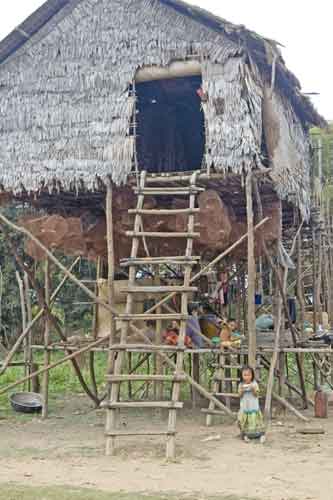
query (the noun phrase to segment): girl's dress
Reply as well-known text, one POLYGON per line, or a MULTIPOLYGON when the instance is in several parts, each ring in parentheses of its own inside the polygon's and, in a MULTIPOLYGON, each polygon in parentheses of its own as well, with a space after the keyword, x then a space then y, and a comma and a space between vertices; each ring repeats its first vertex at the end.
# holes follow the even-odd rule
MULTIPOLYGON (((238 416, 238 423, 243 437, 255 438, 259 438, 265 434, 265 430, 263 417, 259 405, 259 400, 258 396, 254 395, 251 388, 247 388, 243 394, 240 400, 240 410, 238 416)), ((258 395, 259 387, 256 381, 253 381, 252 384, 255 388, 258 395)), ((240 390, 244 387, 244 383, 240 383, 239 390, 240 390)))

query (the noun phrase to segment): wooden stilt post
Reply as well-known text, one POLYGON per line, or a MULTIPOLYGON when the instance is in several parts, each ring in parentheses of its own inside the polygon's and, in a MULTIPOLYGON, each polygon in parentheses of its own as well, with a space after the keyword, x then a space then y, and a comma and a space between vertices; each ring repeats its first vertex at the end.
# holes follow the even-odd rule
POLYGON ((301 339, 305 339, 304 325, 305 319, 305 310, 304 287, 303 273, 302 250, 302 237, 300 232, 297 238, 297 295, 299 306, 300 315, 299 324, 299 328, 301 332, 301 339))
MULTIPOLYGON (((167 439, 166 455, 168 459, 174 460, 176 453, 176 439, 175 437, 177 414, 176 408, 169 411, 168 424, 168 430, 170 434, 167 439)), ((184 365, 184 351, 178 351, 176 359, 176 375, 180 375, 183 373, 184 365)), ((180 323, 179 339, 178 343, 180 347, 184 347, 185 345, 186 330, 187 324, 183 319, 180 323)), ((188 313, 188 305, 189 296, 186 291, 181 294, 181 313, 185 318, 188 313)), ((180 396, 181 386, 179 383, 174 383, 172 390, 172 401, 179 401, 180 396)), ((184 286, 185 288, 189 287, 191 280, 191 274, 192 270, 191 266, 186 266, 184 273, 184 286)), ((186 249, 185 254, 187 258, 191 257, 193 249, 193 239, 187 238, 186 249)), ((188 232, 189 234, 193 232, 195 227, 195 220, 193 212, 188 218, 188 232)), ((196 198, 195 194, 190 194, 189 205, 189 209, 192 210, 195 208, 196 198)), ((197 177, 195 172, 191 178, 191 188, 195 185, 197 177)))
MULTIPOLYGON (((22 328, 23 332, 27 327, 27 313, 25 300, 24 285, 23 280, 22 280, 19 272, 17 271, 16 273, 16 277, 19 289, 20 302, 21 308, 22 328)), ((29 356, 27 338, 25 338, 24 345, 24 362, 25 366, 24 370, 24 374, 27 375, 29 371, 29 356)), ((26 384, 24 384, 24 390, 26 390, 26 384)))
MULTIPOLYGON (((97 398, 98 395, 98 390, 96 378, 95 367, 95 352, 91 351, 89 354, 89 365, 90 377, 92 385, 93 391, 97 398)), ((99 304, 94 302, 93 313, 93 317, 92 328, 93 338, 97 339, 98 335, 98 331, 99 325, 98 326, 99 308, 99 304)), ((99 294, 99 282, 101 275, 101 265, 102 265, 100 256, 99 258, 98 256, 96 264, 96 274, 95 293, 97 297, 99 294)))
POLYGON ((319 324, 323 325, 323 318, 322 289, 322 268, 323 260, 322 237, 322 233, 320 228, 319 230, 319 234, 317 250, 318 254, 318 266, 316 280, 316 292, 317 296, 316 300, 319 324))
MULTIPOLYGON (((107 234, 108 262, 108 302, 111 307, 114 307, 114 279, 115 269, 114 246, 113 221, 112 205, 113 197, 112 183, 109 179, 107 183, 106 208, 107 234)), ((108 435, 112 429, 116 427, 117 414, 116 410, 112 410, 108 409, 106 417, 106 432, 107 436, 106 441, 106 456, 113 455, 115 448, 115 437, 108 435)), ((110 332, 109 347, 111 348, 115 341, 115 336, 116 328, 114 315, 112 310, 110 310, 110 332)), ((113 373, 115 360, 114 359, 114 352, 110 348, 108 363, 108 373, 109 375, 113 373)), ((110 398, 114 392, 119 390, 119 386, 114 387, 111 385, 108 396, 110 398)))
POLYGON ((315 333, 316 333, 318 324, 317 303, 318 294, 317 291, 317 273, 316 250, 316 234, 315 229, 313 226, 312 233, 312 251, 313 267, 312 265, 313 273, 312 277, 313 283, 313 291, 312 295, 313 303, 313 328, 315 333))
POLYGON ((329 316, 329 321, 332 328, 333 325, 333 289, 332 291, 333 285, 333 258, 332 243, 333 245, 332 236, 332 220, 330 212, 331 207, 329 202, 328 207, 328 214, 327 218, 328 232, 328 249, 329 271, 329 281, 328 285, 330 290, 329 316))
MULTIPOLYGON (((26 336, 30 334, 32 329, 43 316, 46 313, 42 307, 27 327, 22 333, 17 340, 3 362, 0 372, 0 377, 4 373, 15 355, 26 336)), ((68 279, 66 275, 52 295, 50 302, 53 303, 56 299, 64 285, 68 279)), ((75 265, 80 261, 80 257, 78 257, 69 269, 69 273, 74 269, 75 265)), ((26 279, 28 279, 28 275, 26 273, 26 279)))
MULTIPOLYGON (((49 409, 49 371, 45 371, 43 375, 42 392, 43 390, 43 401, 42 418, 45 419, 48 417, 49 409)), ((50 341, 50 325, 49 318, 47 314, 45 314, 44 340, 44 345, 45 349, 44 354, 44 369, 50 364, 50 352, 48 348, 50 341)), ((50 302, 50 276, 49 261, 47 258, 45 261, 44 275, 45 285, 45 303, 49 308, 50 302)))
MULTIPOLYGON (((30 293, 30 286, 28 277, 27 273, 24 273, 23 281, 24 283, 25 303, 26 301, 27 315, 28 325, 31 325, 33 320, 32 315, 32 309, 30 293)), ((31 347, 32 345, 32 330, 31 328, 27 338, 26 348, 27 352, 27 360, 28 364, 26 373, 29 374, 34 370, 33 365, 33 351, 31 347)), ((29 379, 28 384, 28 391, 32 390, 31 389, 31 382, 29 379)))
MULTIPOLYGON (((266 420, 270 420, 271 416, 271 408, 274 385, 275 372, 279 355, 280 345, 280 335, 282 327, 282 297, 279 295, 278 299, 276 315, 276 323, 274 345, 274 350, 271 361, 270 366, 266 392, 265 407, 264 412, 266 420)), ((287 273, 285 270, 283 280, 285 286, 287 278, 287 273)))
POLYGON ((254 223, 253 206, 252 183, 252 173, 248 172, 246 179, 246 195, 247 217, 248 239, 248 315, 247 313, 248 321, 249 356, 249 363, 255 370, 256 366, 256 327, 255 304, 255 277, 256 275, 254 249, 254 223))
MULTIPOLYGON (((157 352, 154 357, 155 369, 155 374, 159 375, 163 375, 163 362, 161 358, 157 352)), ((156 345, 162 345, 162 321, 157 319, 156 324, 156 330, 155 341, 156 345)), ((163 383, 159 382, 154 382, 154 396, 157 401, 161 401, 163 393, 163 383)), ((155 284, 158 285, 160 284, 160 278, 155 276, 155 284)), ((158 307, 156 311, 157 314, 161 314, 163 308, 158 307)), ((158 408, 156 412, 158 414, 158 408)))

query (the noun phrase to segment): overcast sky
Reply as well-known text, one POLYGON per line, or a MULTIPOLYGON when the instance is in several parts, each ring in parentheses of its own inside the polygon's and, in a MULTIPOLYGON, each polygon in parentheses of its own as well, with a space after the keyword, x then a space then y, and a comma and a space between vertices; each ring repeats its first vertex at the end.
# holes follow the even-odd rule
MULTIPOLYGON (((234 0, 230 1, 220 0, 191 0, 190 3, 200 6, 224 18, 237 24, 243 24, 262 35, 276 40, 285 46, 283 53, 288 66, 301 81, 304 92, 319 92, 320 96, 312 98, 319 111, 328 119, 333 120, 333 75, 332 34, 333 2, 329 0, 319 0, 312 2, 301 0, 234 0)), ((41 0, 11 0, 1 9, 0 26, 0 39, 4 38, 9 32, 45 1, 41 0)))

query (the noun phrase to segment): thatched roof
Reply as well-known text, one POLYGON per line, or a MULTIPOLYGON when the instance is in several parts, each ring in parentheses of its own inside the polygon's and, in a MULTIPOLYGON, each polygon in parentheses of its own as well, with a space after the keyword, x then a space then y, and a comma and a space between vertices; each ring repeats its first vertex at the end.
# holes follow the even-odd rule
POLYGON ((168 66, 173 60, 185 60, 192 57, 200 58, 203 91, 209 98, 203 103, 206 141, 205 164, 221 172, 239 174, 262 166, 262 147, 264 135, 273 172, 272 179, 276 190, 284 199, 292 195, 305 214, 309 206, 309 176, 310 168, 307 131, 309 125, 322 125, 324 121, 315 110, 308 98, 302 95, 299 81, 287 69, 276 42, 263 38, 242 26, 234 25, 207 12, 178 0, 109 0, 49 0, 0 43, 0 181, 6 190, 19 191, 23 185, 27 190, 38 191, 41 181, 45 187, 59 185, 66 190, 74 183, 93 189, 96 179, 110 175, 117 185, 125 183, 133 167, 135 140, 129 129, 135 109, 135 97, 127 91, 138 69, 148 66, 168 66))
MULTIPOLYGON (((180 0, 158 0, 163 4, 217 32, 234 42, 243 45, 249 52, 261 71, 269 80, 272 69, 272 57, 278 53, 276 68, 276 84, 291 101, 296 112, 303 123, 321 127, 326 125, 325 121, 317 112, 308 96, 302 94, 300 82, 293 73, 288 70, 279 50, 279 43, 275 41, 262 37, 253 31, 249 30, 243 25, 236 25, 203 9, 189 4, 180 0)), ((81 0, 48 0, 33 13, 0 43, 0 64, 10 57, 53 18, 57 16, 62 17, 71 11, 81 0)))

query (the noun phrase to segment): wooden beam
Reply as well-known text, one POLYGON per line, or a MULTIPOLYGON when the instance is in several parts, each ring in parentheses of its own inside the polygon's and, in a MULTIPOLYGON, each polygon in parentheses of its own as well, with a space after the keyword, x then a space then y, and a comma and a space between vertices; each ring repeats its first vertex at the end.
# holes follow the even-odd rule
POLYGON ((4 394, 9 391, 21 384, 38 376, 45 373, 58 366, 66 362, 73 360, 78 356, 90 351, 91 349, 95 348, 109 340, 109 335, 88 345, 83 348, 76 351, 66 356, 61 359, 46 366, 34 372, 29 375, 24 377, 0 389, 0 395, 4 394))
MULTIPOLYGON (((114 303, 114 283, 115 267, 114 244, 113 219, 112 205, 113 201, 113 188, 111 180, 109 178, 107 181, 106 208, 107 236, 108 262, 108 304, 113 307, 114 303)), ((109 313, 110 328, 109 347, 110 349, 108 359, 108 374, 113 373, 115 362, 115 352, 112 350, 115 340, 116 329, 115 316, 112 310, 110 309, 109 313)), ((115 438, 107 434, 116 427, 116 420, 117 416, 115 412, 106 411, 106 418, 105 429, 107 437, 106 442, 106 455, 111 455, 114 447, 115 438)), ((108 399, 110 400, 112 391, 114 389, 112 385, 108 385, 108 399)))
POLYGON ((248 331, 249 353, 249 365, 255 369, 256 363, 256 348, 257 344, 256 339, 256 326, 255 303, 255 283, 256 273, 254 249, 254 225, 253 204, 252 181, 252 173, 249 171, 246 178, 246 197, 247 209, 248 249, 248 305, 248 312, 247 316, 248 320, 248 331))
MULTIPOLYGON (((49 388, 49 371, 45 369, 43 376, 42 387, 43 399, 42 418, 45 419, 48 417, 49 388)), ((50 341, 50 323, 49 316, 45 313, 44 338, 44 345, 45 349, 44 354, 44 368, 50 364, 50 352, 48 348, 50 341)), ((49 261, 46 257, 45 263, 44 274, 44 287, 45 292, 44 298, 46 306, 49 307, 50 305, 50 270, 49 261)))
MULTIPOLYGON (((274 350, 271 361, 269 371, 266 393, 264 414, 267 421, 271 419, 271 407, 273 390, 274 386, 275 370, 278 360, 279 356, 280 344, 280 334, 283 327, 282 322, 282 300, 281 296, 278 297, 277 312, 277 323, 274 342, 274 350)), ((284 272, 283 281, 284 287, 286 287, 287 281, 287 271, 285 268, 284 272)))
MULTIPOLYGON (((31 331, 31 330, 37 323, 42 317, 44 313, 44 309, 40 309, 40 310, 32 320, 27 326, 27 327, 18 338, 12 348, 7 355, 1 367, 0 376, 5 372, 11 361, 17 352, 22 342, 25 338, 31 331)), ((52 295, 50 301, 51 305, 55 301, 66 282, 67 282, 68 278, 66 275, 52 295)), ((80 261, 80 257, 78 257, 69 268, 69 272, 71 272, 79 261, 80 261)))

